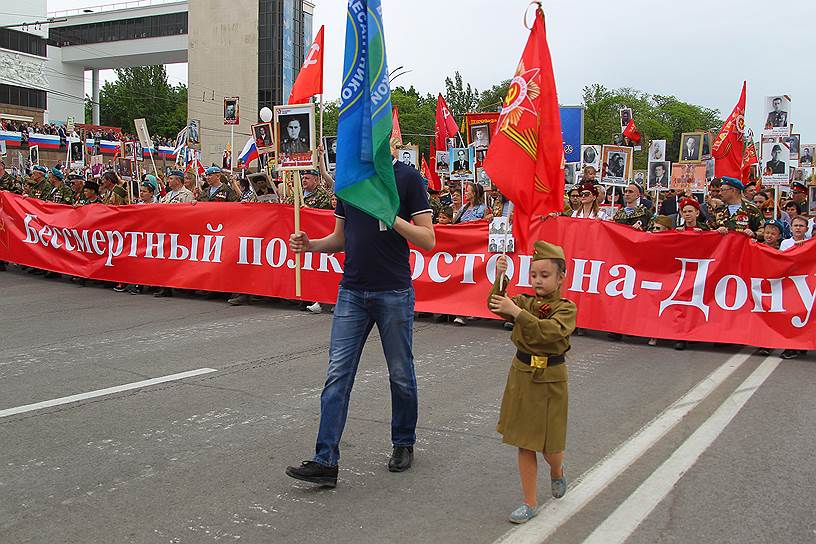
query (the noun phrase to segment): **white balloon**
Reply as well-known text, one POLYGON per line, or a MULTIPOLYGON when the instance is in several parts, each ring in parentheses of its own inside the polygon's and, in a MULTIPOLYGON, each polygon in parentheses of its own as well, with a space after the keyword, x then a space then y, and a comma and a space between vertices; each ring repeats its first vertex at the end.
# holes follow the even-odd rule
POLYGON ((271 109, 267 107, 265 107, 260 110, 259 115, 260 119, 264 122, 269 122, 271 121, 273 117, 273 113, 271 109))

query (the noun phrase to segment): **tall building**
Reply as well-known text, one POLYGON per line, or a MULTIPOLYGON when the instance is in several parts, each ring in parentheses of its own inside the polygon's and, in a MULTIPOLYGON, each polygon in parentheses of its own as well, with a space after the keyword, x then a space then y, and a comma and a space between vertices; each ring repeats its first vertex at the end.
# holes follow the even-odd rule
POLYGON ((0 117, 8 120, 43 123, 47 118, 49 79, 46 68, 47 62, 47 29, 43 26, 16 26, 23 22, 32 22, 46 19, 46 0, 28 0, 24 3, 9 3, 0 14, 0 27, 14 26, 13 28, 0 28, 0 117), (11 13, 17 11, 24 13, 25 17, 11 13))
POLYGON ((259 109, 285 103, 312 39, 313 4, 305 0, 214 0, 210 2, 191 2, 189 6, 188 103, 188 118, 200 120, 202 136, 202 159, 205 164, 220 163, 223 152, 230 141, 230 127, 223 124, 223 98, 239 96, 240 124, 234 127, 235 158, 251 134, 250 125, 257 123, 259 109))

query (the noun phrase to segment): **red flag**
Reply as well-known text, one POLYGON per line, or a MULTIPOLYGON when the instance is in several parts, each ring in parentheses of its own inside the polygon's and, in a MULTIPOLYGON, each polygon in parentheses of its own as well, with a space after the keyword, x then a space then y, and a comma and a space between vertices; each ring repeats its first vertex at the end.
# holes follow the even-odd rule
POLYGON ((323 93, 323 55, 324 33, 324 26, 321 27, 307 54, 301 69, 293 86, 287 104, 296 104, 308 102, 312 96, 323 93))
POLYGON ((539 7, 528 41, 505 98, 496 131, 491 141, 484 163, 485 171, 493 182, 514 205, 513 231, 516 241, 516 251, 528 255, 532 248, 532 242, 529 238, 532 222, 539 221, 550 212, 562 212, 564 189, 564 156, 559 107, 550 52, 547 43, 543 12, 539 7))
POLYGON ((641 140, 641 135, 638 130, 635 124, 633 119, 630 119, 622 134, 622 135, 630 140, 635 143, 639 143, 641 140))
POLYGON ((440 178, 437 172, 436 159, 436 148, 432 137, 430 140, 430 161, 429 176, 425 176, 429 181, 429 189, 437 191, 441 191, 442 186, 440 178))
POLYGON ((715 160, 715 173, 717 177, 727 176, 741 179, 743 171, 742 166, 745 149, 744 136, 745 124, 746 82, 744 82, 741 94, 738 102, 725 122, 712 145, 712 155, 715 160))
POLYGON ((397 146, 403 145, 403 141, 401 133, 401 129, 399 123, 399 116, 397 106, 395 105, 392 110, 392 132, 391 141, 392 145, 397 146))
MULTIPOLYGON (((741 160, 741 175, 740 179, 744 184, 751 181, 751 167, 759 162, 754 142, 751 140, 745 147, 745 151, 741 160)), ((761 178, 760 176, 758 183, 761 183, 761 178)), ((759 185, 756 189, 759 190, 759 185)))
POLYGON ((448 148, 446 139, 455 137, 459 131, 458 127, 441 94, 439 94, 437 103, 435 133, 436 148, 445 150, 448 148))

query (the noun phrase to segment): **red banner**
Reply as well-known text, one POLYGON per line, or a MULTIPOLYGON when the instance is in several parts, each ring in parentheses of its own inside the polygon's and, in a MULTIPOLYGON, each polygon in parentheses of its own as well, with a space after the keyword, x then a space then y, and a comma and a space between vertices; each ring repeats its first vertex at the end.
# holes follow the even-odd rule
MULTIPOLYGON (((580 327, 649 337, 745 344, 772 348, 816 349, 816 329, 809 323, 816 296, 816 254, 811 241, 784 254, 738 234, 675 232, 651 234, 609 223, 559 217, 536 224, 534 236, 562 245, 568 258, 564 295, 578 304, 580 327)), ((256 203, 212 203, 109 207, 94 204, 76 209, 0 192, 0 260, 101 280, 170 287, 253 294, 294 299, 294 264, 286 243, 294 225, 291 206, 256 203)), ((496 255, 487 253, 487 222, 436 227, 437 245, 432 252, 411 251, 417 311, 493 317, 486 309, 486 295, 495 276, 496 255)), ((334 303, 343 264, 343 255, 311 254, 304 256, 303 300, 334 303)), ((302 228, 313 238, 329 234, 335 221, 331 211, 303 209, 302 228)), ((512 255, 510 294, 529 291, 530 255, 512 255)))

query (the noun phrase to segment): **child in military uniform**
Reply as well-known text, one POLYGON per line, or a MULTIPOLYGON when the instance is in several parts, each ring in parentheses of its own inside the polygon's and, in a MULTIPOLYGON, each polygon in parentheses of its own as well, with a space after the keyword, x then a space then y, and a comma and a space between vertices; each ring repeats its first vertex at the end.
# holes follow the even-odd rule
POLYGON ((536 295, 505 296, 504 292, 509 280, 504 274, 507 269, 506 256, 497 261, 497 279, 490 293, 488 304, 492 312, 514 323, 511 339, 518 351, 512 361, 503 397, 497 431, 503 435, 503 442, 518 447, 518 462, 524 501, 510 516, 510 522, 523 524, 537 513, 536 483, 537 477, 537 452, 542 452, 550 467, 551 493, 554 498, 562 498, 566 492, 567 482, 563 467, 568 407, 567 373, 564 355, 570 348, 569 337, 575 328, 577 309, 573 303, 561 297, 561 289, 565 274, 565 258, 562 248, 543 241, 537 241, 530 270, 530 280, 536 295))

